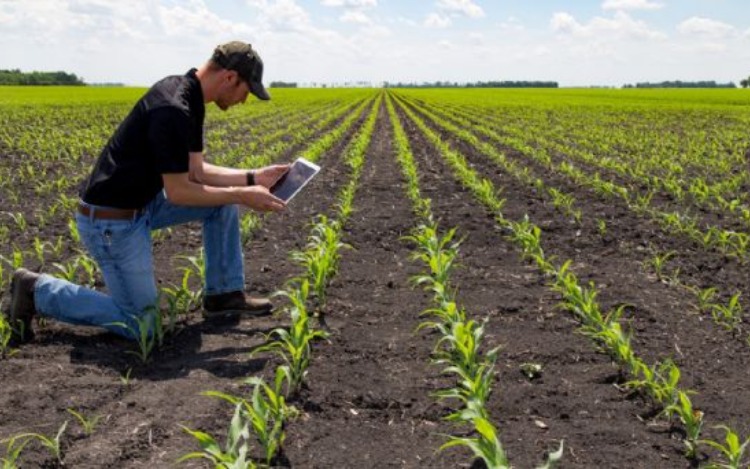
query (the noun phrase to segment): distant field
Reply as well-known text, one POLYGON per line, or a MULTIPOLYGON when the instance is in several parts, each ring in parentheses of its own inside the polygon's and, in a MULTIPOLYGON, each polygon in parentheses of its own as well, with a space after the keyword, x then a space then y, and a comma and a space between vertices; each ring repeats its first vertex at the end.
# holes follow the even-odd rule
MULTIPOLYGON (((560 467, 686 468, 727 459, 703 440, 724 441, 724 424, 745 439, 750 435, 750 322, 746 310, 750 308, 750 90, 271 89, 271 102, 252 102, 223 113, 211 105, 206 118, 206 156, 213 163, 250 168, 303 156, 322 165, 322 172, 284 214, 264 216, 242 211, 242 231, 249 291, 268 294, 284 288, 290 295, 306 279, 312 287, 303 304, 311 316, 324 317, 332 335, 315 342, 302 389, 287 396, 300 413, 284 423, 285 439, 271 461, 279 467, 481 467, 466 445, 437 451, 449 436, 478 438, 503 448, 514 467, 536 467, 564 441, 560 467)), ((247 356, 271 329, 300 322, 282 298, 278 316, 229 326, 200 319, 201 226, 189 225, 152 234, 164 316, 174 327, 146 361, 124 352, 135 348, 110 334, 46 321, 36 326, 37 341, 16 351, 2 345, 4 323, 0 315, 0 441, 30 431, 52 435, 68 419, 59 461, 34 440, 23 450, 20 467, 165 467, 200 446, 180 425, 210 433, 223 443, 234 408, 227 402, 199 394, 210 389, 248 398, 253 387, 241 382, 252 375, 271 382, 283 359, 269 353, 247 356), (103 417, 93 433, 87 435, 65 409, 103 417)), ((109 136, 145 88, 0 88, 0 300, 6 306, 11 272, 20 265, 105 291, 101 277, 77 241, 72 222, 79 185, 109 136)), ((256 437, 246 441, 255 463, 266 461, 256 437)))

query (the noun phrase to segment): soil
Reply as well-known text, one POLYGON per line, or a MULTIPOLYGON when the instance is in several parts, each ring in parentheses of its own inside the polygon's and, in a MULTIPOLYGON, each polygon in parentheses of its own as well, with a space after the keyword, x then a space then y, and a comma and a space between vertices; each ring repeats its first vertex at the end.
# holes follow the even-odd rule
MULTIPOLYGON (((307 468, 483 468, 465 448, 437 451, 447 435, 462 431, 443 420, 455 403, 437 401, 432 393, 451 382, 429 361, 437 336, 429 331, 414 332, 431 297, 409 282, 423 267, 409 256, 413 248, 404 238, 416 224, 394 152, 392 126, 382 105, 343 240, 352 247, 343 251, 339 272, 328 289, 327 322, 332 334, 328 341, 316 343, 305 389, 293 403, 303 414, 289 424, 280 467, 307 468)), ((463 240, 453 280, 460 303, 475 320, 487 319, 485 341, 488 347, 501 346, 489 411, 514 468, 536 467, 564 439, 565 449, 560 468, 688 468, 698 464, 685 458, 679 428, 657 417, 651 404, 639 395, 623 391, 619 368, 578 330, 577 322, 557 305, 561 301, 535 267, 522 259, 488 212, 455 179, 437 151, 401 111, 420 174, 421 187, 443 229, 455 227, 463 240), (542 364, 541 376, 530 379, 520 371, 524 363, 542 364)), ((37 339, 0 363, 0 440, 24 431, 53 435, 65 421, 70 421, 62 439, 64 468, 171 468, 178 458, 199 446, 180 426, 207 431, 223 442, 232 410, 230 404, 200 394, 210 389, 239 395, 250 388, 241 381, 254 374, 268 378, 279 361, 271 356, 248 357, 247 350, 263 341, 263 334, 289 321, 284 315, 235 323, 209 323, 197 311, 185 319, 177 335, 145 365, 130 353, 133 345, 106 332, 47 321, 36 327, 37 339), (91 435, 86 435, 67 409, 102 418, 91 435)), ((516 221, 525 215, 542 227, 545 253, 570 260, 581 282, 594 281, 605 309, 626 303, 634 348, 649 363, 671 357, 682 368, 682 387, 696 391, 693 401, 706 417, 705 435, 719 440, 724 434, 711 426, 724 423, 747 436, 750 395, 747 343, 695 311, 695 298, 684 287, 660 280, 642 266, 653 245, 661 252, 677 249, 681 254, 670 267, 680 267, 685 282, 719 287, 722 292, 746 287, 747 272, 736 261, 697 248, 689 242, 669 235, 622 206, 566 183, 560 176, 535 168, 548 185, 572 191, 587 218, 580 226, 558 212, 534 190, 510 178, 476 151, 444 134, 444 139, 466 156, 473 168, 503 189, 505 217, 516 221), (595 218, 607 220, 607 235, 598 235, 595 218)), ((321 158, 323 170, 283 214, 268 216, 247 247, 245 260, 249 291, 268 295, 302 272, 288 254, 303 247, 314 215, 335 213, 335 191, 349 179, 349 167, 340 158, 351 133, 321 158)), ((201 244, 198 225, 175 228, 155 248, 160 284, 180 282, 179 255, 194 253, 201 244)), ((62 467, 45 450, 33 444, 24 454, 22 467, 62 467)), ((181 467, 209 467, 195 459, 181 467)), ((14 242, 31 244, 32 235, 14 242)), ((280 159, 291 159, 292 149, 280 159)))

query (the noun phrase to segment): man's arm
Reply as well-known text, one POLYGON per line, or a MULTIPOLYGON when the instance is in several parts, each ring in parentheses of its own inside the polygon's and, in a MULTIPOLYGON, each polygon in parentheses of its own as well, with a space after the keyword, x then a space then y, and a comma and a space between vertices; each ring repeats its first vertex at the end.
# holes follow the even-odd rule
MULTIPOLYGON (((189 177, 191 181, 208 186, 219 187, 247 186, 247 174, 248 170, 244 169, 229 168, 218 166, 205 162, 202 152, 191 152, 189 162, 189 177)), ((277 179, 288 169, 289 165, 272 165, 254 171, 256 184, 270 188, 277 179)))
POLYGON ((215 187, 193 182, 190 178, 190 173, 168 173, 162 175, 167 199, 172 203, 177 205, 198 206, 217 206, 231 204, 240 204, 259 211, 278 211, 284 209, 286 205, 282 200, 272 195, 266 187, 260 185, 250 186, 215 187))

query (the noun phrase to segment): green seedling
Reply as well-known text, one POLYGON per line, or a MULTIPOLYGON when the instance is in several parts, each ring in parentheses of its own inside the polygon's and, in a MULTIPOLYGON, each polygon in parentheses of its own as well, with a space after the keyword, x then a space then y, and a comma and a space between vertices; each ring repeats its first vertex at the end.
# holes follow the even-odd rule
POLYGON ((693 459, 697 456, 697 450, 703 423, 703 412, 694 408, 686 392, 682 391, 677 391, 677 398, 675 402, 665 408, 663 412, 669 417, 677 415, 684 426, 686 431, 686 437, 684 441, 686 448, 686 457, 693 459))
POLYGON ((701 440, 700 443, 706 444, 721 452, 726 459, 726 463, 712 463, 705 467, 708 469, 740 469, 748 467, 748 461, 744 460, 745 453, 750 443, 750 436, 741 443, 738 435, 731 429, 724 425, 720 425, 713 428, 723 429, 725 432, 725 444, 711 440, 701 440))
POLYGON ((57 434, 53 438, 39 433, 25 433, 15 436, 16 439, 29 439, 36 440, 41 443, 43 447, 47 448, 49 451, 56 459, 59 464, 63 466, 62 457, 61 438, 67 427, 68 421, 65 421, 58 430, 57 434))
POLYGON ((727 305, 717 304, 711 304, 711 313, 715 322, 730 331, 737 331, 741 324, 743 311, 739 299, 741 295, 741 291, 731 297, 727 305))
POLYGON ((6 443, 5 457, 2 458, 2 469, 21 469, 18 461, 24 449, 34 438, 26 434, 12 437, 1 441, 1 443, 6 443))
POLYGON ((697 308, 698 312, 702 313, 710 311, 713 303, 711 301, 715 296, 718 290, 716 287, 708 287, 710 288, 701 289, 697 288, 693 289, 696 296, 697 302, 697 308))
POLYGON ((258 466, 248 457, 249 445, 249 422, 243 419, 241 412, 242 404, 237 403, 227 435, 226 443, 224 448, 209 434, 199 431, 194 431, 182 425, 183 430, 199 441, 202 451, 189 453, 177 459, 178 464, 191 459, 206 459, 212 462, 216 469, 254 469, 258 466))
POLYGON ((67 412, 75 417, 81 425, 84 430, 84 432, 88 437, 93 433, 94 429, 103 416, 104 415, 96 415, 89 418, 86 417, 82 414, 68 407, 67 412))
POLYGON ((311 329, 309 322, 309 317, 306 304, 309 292, 309 284, 308 279, 300 281, 298 287, 287 291, 282 291, 277 294, 287 297, 292 303, 291 307, 287 309, 293 322, 289 329, 277 328, 265 336, 266 342, 250 351, 250 357, 258 353, 268 351, 274 353, 284 360, 285 364, 279 368, 285 373, 288 385, 287 392, 288 397, 294 395, 300 390, 306 374, 311 354, 311 344, 315 339, 326 339, 329 335, 326 331, 311 329))
POLYGON ((281 388, 287 375, 281 369, 277 367, 274 387, 269 386, 265 381, 257 377, 249 378, 244 382, 253 386, 253 390, 249 401, 223 393, 212 391, 205 392, 204 395, 221 398, 235 405, 241 404, 243 415, 250 424, 250 428, 257 439, 265 456, 266 465, 271 466, 273 460, 277 455, 284 442, 286 436, 284 429, 287 420, 299 414, 294 407, 287 405, 284 397, 281 393, 281 388))
POLYGON ((128 350, 127 353, 137 356, 143 364, 148 363, 155 347, 162 345, 165 334, 163 323, 163 319, 157 307, 152 306, 145 309, 144 314, 137 316, 133 315, 133 321, 137 325, 133 326, 124 322, 116 322, 107 325, 117 326, 129 331, 136 340, 137 350, 135 351, 128 350))

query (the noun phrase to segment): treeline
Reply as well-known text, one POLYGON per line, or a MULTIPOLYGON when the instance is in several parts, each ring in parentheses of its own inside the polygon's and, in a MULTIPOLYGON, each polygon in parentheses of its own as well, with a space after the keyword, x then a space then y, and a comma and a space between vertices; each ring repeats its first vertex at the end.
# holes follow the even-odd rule
POLYGON ((0 70, 0 85, 59 85, 78 86, 85 85, 82 79, 78 77, 74 74, 70 74, 62 71, 46 72, 32 71, 34 72, 23 72, 17 69, 12 70, 0 70))
POLYGON ((629 84, 624 85, 623 88, 736 88, 736 86, 733 82, 725 83, 718 83, 714 81, 685 82, 677 80, 678 81, 666 81, 655 83, 646 82, 633 85, 629 84))
POLYGON ((482 82, 464 83, 440 81, 430 83, 426 82, 418 83, 393 83, 385 82, 384 87, 403 88, 559 88, 558 82, 552 81, 492 81, 482 82))
POLYGON ((297 88, 298 84, 295 82, 273 81, 271 81, 269 87, 272 88, 297 88))

